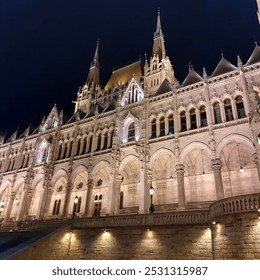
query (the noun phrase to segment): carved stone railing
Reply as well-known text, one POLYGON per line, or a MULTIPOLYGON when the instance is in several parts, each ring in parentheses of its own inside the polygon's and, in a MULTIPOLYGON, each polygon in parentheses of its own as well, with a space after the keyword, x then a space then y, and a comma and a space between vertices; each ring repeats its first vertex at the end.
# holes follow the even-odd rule
POLYGON ((37 220, 31 220, 20 222, 8 222, 2 225, 0 231, 26 231, 49 230, 54 230, 60 227, 67 225, 71 226, 74 228, 107 228, 114 227, 149 226, 170 225, 193 224, 204 225, 209 223, 209 211, 205 209, 199 210, 186 210, 163 213, 143 214, 122 215, 116 216, 105 216, 86 218, 63 219, 49 220, 45 220, 41 221, 37 220))
POLYGON ((242 195, 223 199, 214 203, 210 206, 210 218, 213 219, 220 216, 238 213, 250 212, 254 212, 258 211, 259 208, 260 210, 260 193, 256 193, 254 194, 242 195))
POLYGON ((147 214, 120 216, 112 216, 92 218, 85 218, 77 219, 73 221, 73 227, 78 228, 102 228, 109 227, 142 226, 155 226, 159 225, 190 224, 209 224, 209 210, 197 210, 195 211, 178 211, 170 213, 159 213, 147 214))

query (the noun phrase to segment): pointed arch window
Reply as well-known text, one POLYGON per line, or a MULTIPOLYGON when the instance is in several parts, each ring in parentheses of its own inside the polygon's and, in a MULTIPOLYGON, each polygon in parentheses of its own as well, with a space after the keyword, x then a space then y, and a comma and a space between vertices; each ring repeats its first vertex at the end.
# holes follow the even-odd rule
POLYGON ((174 119, 173 114, 170 114, 168 117, 168 121, 169 133, 170 135, 174 134, 174 119))
POLYGON ((213 105, 214 119, 214 123, 217 124, 221 123, 222 121, 220 107, 219 102, 215 102, 213 105))
POLYGON ((244 105, 243 101, 242 96, 237 96, 235 100, 236 102, 236 107, 238 118, 240 119, 245 117, 245 112, 244 105))
POLYGON ((206 127, 207 125, 207 120, 206 107, 203 105, 202 105, 199 110, 200 110, 200 126, 202 127, 206 127))
POLYGON ((233 116, 231 103, 230 99, 226 99, 224 102, 224 107, 226 119, 226 121, 231 121, 233 120, 233 116))
POLYGON ((156 119, 153 119, 151 123, 151 138, 156 138, 157 135, 156 130, 156 119))
POLYGON ((109 138, 108 149, 112 148, 113 142, 114 131, 113 129, 109 136, 109 138))
POLYGON ((48 161, 49 153, 49 148, 46 142, 43 142, 39 147, 38 153, 37 154, 36 163, 46 163, 44 162, 48 161))
POLYGON ((100 216, 101 212, 102 204, 102 197, 103 199, 102 195, 95 195, 94 206, 94 216, 100 216))
POLYGON ((165 120, 164 116, 162 116, 159 121, 160 131, 160 136, 165 136, 165 120))
POLYGON ((128 130, 128 142, 134 141, 135 139, 135 123, 133 122, 129 125, 128 130))
POLYGON ((185 111, 182 111, 180 114, 180 118, 181 132, 186 131, 187 129, 186 115, 185 111))
POLYGON ((96 151, 99 151, 101 146, 101 135, 100 133, 97 137, 97 144, 96 151))
POLYGON ((104 134, 103 139, 103 147, 102 148, 103 150, 107 149, 108 139, 108 133, 107 130, 104 134))
POLYGON ((197 125, 196 112, 194 108, 193 107, 190 111, 190 129, 196 129, 197 127, 197 125))
POLYGON ((92 150, 93 136, 94 135, 90 135, 88 139, 88 148, 86 149, 86 153, 90 153, 92 150))

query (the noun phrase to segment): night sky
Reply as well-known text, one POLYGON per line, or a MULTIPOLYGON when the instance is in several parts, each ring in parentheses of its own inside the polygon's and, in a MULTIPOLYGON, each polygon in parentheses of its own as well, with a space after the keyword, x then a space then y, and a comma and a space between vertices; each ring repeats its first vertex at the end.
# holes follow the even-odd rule
POLYGON ((191 62, 195 70, 202 74, 202 67, 206 67, 208 74, 212 73, 219 61, 222 53, 226 59, 236 65, 236 55, 240 55, 243 62, 247 61, 254 48, 256 40, 260 45, 260 29, 256 14, 257 7, 255 0, 177 0, 148 1, 134 0, 130 1, 104 0, 95 1, 81 0, 0 0, 0 130, 10 135, 18 128, 23 131, 31 124, 35 126, 39 125, 43 117, 47 116, 55 103, 59 110, 63 109, 65 114, 69 116, 73 115, 74 105, 72 101, 76 99, 78 88, 83 85, 86 80, 90 64, 93 57, 97 41, 100 38, 100 66, 101 86, 104 86, 110 75, 112 70, 121 67, 137 60, 141 57, 144 61, 145 52, 150 57, 156 23, 157 11, 160 7, 162 27, 164 34, 167 54, 171 60, 177 79, 182 83, 188 72, 188 66, 191 62))

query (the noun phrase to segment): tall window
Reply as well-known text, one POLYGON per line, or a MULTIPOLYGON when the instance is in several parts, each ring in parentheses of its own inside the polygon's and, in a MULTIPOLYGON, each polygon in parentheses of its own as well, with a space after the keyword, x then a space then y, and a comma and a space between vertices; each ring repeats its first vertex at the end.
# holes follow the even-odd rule
POLYGON ((236 104, 237 114, 239 119, 242 118, 246 117, 245 116, 245 113, 243 101, 241 96, 237 96, 239 97, 236 97, 235 102, 236 100, 236 104))
POLYGON ((221 123, 222 121, 221 116, 220 107, 218 102, 215 102, 213 105, 214 119, 214 123, 217 124, 221 123))
POLYGON ((113 143, 114 129, 110 134, 109 140, 109 144, 108 149, 111 148, 112 148, 113 143))
POLYGON ((97 137, 97 144, 96 151, 99 151, 101 147, 101 135, 100 133, 97 137))
POLYGON ((90 135, 89 139, 88 137, 88 149, 86 149, 86 153, 90 153, 92 149, 93 135, 90 135))
POLYGON ((195 109, 193 107, 190 111, 190 129, 195 129, 197 128, 196 113, 195 109))
POLYGON ((129 126, 128 129, 128 142, 134 141, 135 137, 135 125, 133 121, 129 126))
POLYGON ((163 117, 161 117, 159 121, 160 129, 160 136, 165 136, 165 118, 163 117))
POLYGON ((61 199, 57 200, 56 199, 54 203, 52 215, 58 215, 60 211, 61 199))
POLYGON ((232 108, 231 104, 230 99, 226 99, 224 102, 224 107, 225 111, 226 121, 232 121, 233 119, 232 108))
POLYGON ((168 117, 168 121, 169 133, 170 135, 174 134, 174 121, 173 114, 170 114, 168 117))
POLYGON ((156 119, 153 119, 151 123, 151 138, 156 138, 157 135, 156 130, 156 119))
POLYGON ((94 205, 94 216, 100 216, 102 204, 102 195, 97 195, 95 196, 94 205))
POLYGON ((102 149, 105 150, 103 149, 107 149, 108 139, 108 132, 105 132, 104 136, 103 137, 103 145, 102 149))
POLYGON ((186 114, 185 111, 182 111, 180 115, 180 119, 181 131, 182 132, 187 130, 186 118, 186 114))
POLYGON ((206 108, 203 104, 200 108, 200 126, 202 127, 206 127, 207 125, 207 121, 206 108))

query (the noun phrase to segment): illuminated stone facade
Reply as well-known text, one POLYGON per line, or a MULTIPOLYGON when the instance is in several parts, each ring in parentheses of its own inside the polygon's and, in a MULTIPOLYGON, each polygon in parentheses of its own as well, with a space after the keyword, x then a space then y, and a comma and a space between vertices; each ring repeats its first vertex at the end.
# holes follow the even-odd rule
POLYGON ((239 57, 235 66, 222 57, 212 74, 208 75, 204 69, 201 76, 191 67, 186 79, 181 83, 176 79, 170 59, 167 55, 161 26, 160 13, 158 15, 151 57, 143 62, 139 61, 114 71, 103 89, 99 84, 99 74, 98 43, 86 83, 78 92, 74 115, 68 119, 54 106, 47 118, 43 120, 37 129, 28 128, 23 134, 14 133, 8 140, 0 136, 0 219, 3 224, 14 221, 58 219, 76 217, 108 216, 149 213, 150 203, 149 187, 153 186, 155 190, 153 201, 156 212, 165 212, 206 209, 215 201, 234 196, 260 192, 260 146, 257 138, 260 131, 260 47, 256 45, 251 56, 246 63, 242 63, 239 57))

